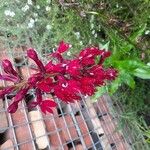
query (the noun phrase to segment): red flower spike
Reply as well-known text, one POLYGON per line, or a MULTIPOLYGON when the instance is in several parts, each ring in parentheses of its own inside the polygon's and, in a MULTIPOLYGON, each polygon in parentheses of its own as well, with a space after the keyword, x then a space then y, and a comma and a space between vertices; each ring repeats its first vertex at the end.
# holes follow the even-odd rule
POLYGON ((18 75, 16 71, 14 70, 12 64, 9 60, 6 59, 2 61, 2 65, 5 72, 5 73, 16 76, 17 78, 18 76, 18 75))
POLYGON ((87 48, 86 48, 80 52, 79 57, 80 58, 87 57, 85 58, 90 58, 100 55, 102 52, 96 47, 89 47, 87 48))
POLYGON ((94 65, 95 63, 95 57, 99 55, 101 55, 102 52, 96 47, 89 47, 81 51, 79 55, 79 60, 80 58, 81 63, 84 67, 90 65, 94 65))
POLYGON ((43 100, 42 97, 43 92, 49 93, 53 93, 57 98, 67 103, 72 103, 77 100, 81 100, 82 95, 87 95, 92 96, 95 92, 97 86, 104 86, 107 80, 114 80, 118 74, 117 70, 112 68, 106 69, 102 66, 102 64, 106 58, 110 56, 111 53, 109 51, 101 50, 96 47, 88 47, 82 50, 79 55, 74 59, 68 60, 63 58, 63 53, 67 51, 71 46, 67 43, 61 41, 55 53, 49 54, 52 58, 44 67, 43 63, 39 59, 36 52, 33 48, 28 49, 27 54, 29 58, 33 59, 38 67, 37 69, 38 73, 33 74, 27 81, 20 81, 20 78, 17 73, 13 68, 11 63, 8 59, 3 61, 3 67, 6 74, 2 75, 0 73, 0 79, 8 81, 17 82, 13 87, 8 87, 3 90, 0 90, 0 98, 4 97, 5 95, 15 91, 19 89, 16 95, 12 104, 8 108, 9 113, 14 113, 18 107, 18 103, 22 100, 24 96, 28 91, 30 89, 34 89, 36 97, 36 101, 31 102, 28 106, 31 109, 37 106, 39 106, 42 112, 46 114, 48 112, 53 114, 52 107, 56 107, 56 103, 51 100, 43 100), (55 64, 53 64, 53 58, 54 60, 55 64))
POLYGON ((62 53, 68 50, 71 46, 70 44, 66 43, 63 41, 62 40, 59 44, 59 45, 56 51, 58 53, 62 53))
POLYGON ((103 68, 101 67, 103 66, 97 65, 94 66, 88 70, 89 76, 95 79, 94 83, 93 81, 94 85, 95 86, 100 86, 104 84, 104 81, 106 78, 105 72, 103 68))

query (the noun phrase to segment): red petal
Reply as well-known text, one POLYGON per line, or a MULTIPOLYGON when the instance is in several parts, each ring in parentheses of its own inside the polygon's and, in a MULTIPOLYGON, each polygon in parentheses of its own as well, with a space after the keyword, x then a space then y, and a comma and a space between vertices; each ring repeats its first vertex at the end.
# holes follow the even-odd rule
POLYGON ((102 64, 106 58, 110 56, 111 54, 111 52, 109 51, 102 50, 101 58, 99 64, 102 64))
POLYGON ((55 65, 51 62, 50 62, 45 66, 46 72, 51 73, 63 73, 65 70, 65 68, 62 63, 57 64, 55 65))
POLYGON ((50 77, 45 79, 44 78, 44 82, 47 84, 52 84, 53 82, 53 81, 50 77))
POLYGON ((33 48, 29 48, 27 51, 27 56, 32 59, 34 60, 38 60, 38 56, 36 52, 33 48))
POLYGON ((48 100, 44 100, 43 102, 42 100, 42 105, 50 107, 56 107, 57 105, 54 101, 48 100))
POLYGON ((14 100, 16 102, 18 102, 22 100, 27 92, 28 92, 29 88, 28 86, 27 88, 26 88, 19 90, 17 94, 15 95, 14 100))
POLYGON ((12 63, 8 60, 6 59, 2 61, 2 65, 5 72, 5 73, 13 75, 17 77, 18 77, 18 76, 17 72, 13 69, 12 63))
POLYGON ((37 82, 37 87, 41 90, 45 92, 50 92, 51 91, 51 87, 48 85, 43 81, 38 83, 37 82))
POLYGON ((118 75, 118 71, 116 69, 110 68, 107 70, 106 71, 105 76, 107 80, 114 80, 118 75))
POLYGON ((14 87, 7 87, 2 90, 0 90, 0 98, 2 98, 7 94, 9 94, 13 91, 14 87))
POLYGON ((45 115, 46 113, 46 108, 41 106, 40 105, 41 110, 45 115))
POLYGON ((53 112, 51 108, 47 107, 46 110, 48 112, 53 114, 53 112))
POLYGON ((9 105, 8 109, 7 109, 9 113, 15 113, 17 111, 18 107, 18 102, 14 102, 10 105, 9 105))
POLYGON ((70 64, 67 64, 66 68, 66 72, 73 76, 79 76, 80 74, 80 70, 82 69, 80 64, 79 61, 80 60, 73 60, 68 63, 70 64))
POLYGON ((59 44, 59 45, 56 52, 61 53, 65 52, 66 51, 70 48, 70 44, 68 43, 63 42, 65 41, 61 41, 59 44))

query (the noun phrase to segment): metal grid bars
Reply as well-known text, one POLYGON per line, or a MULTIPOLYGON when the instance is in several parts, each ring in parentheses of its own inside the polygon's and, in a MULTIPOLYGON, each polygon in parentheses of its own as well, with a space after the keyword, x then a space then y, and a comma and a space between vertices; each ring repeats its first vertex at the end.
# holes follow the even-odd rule
MULTIPOLYGON (((8 114, 6 109, 11 101, 11 97, 6 96, 4 100, 0 100, 0 145, 2 150, 37 150, 41 149, 58 150, 129 150, 130 148, 129 144, 126 141, 121 131, 117 131, 117 122, 116 117, 112 115, 110 106, 106 97, 106 96, 100 98, 97 102, 91 103, 92 101, 89 97, 84 99, 80 102, 76 102, 75 104, 65 104, 57 99, 55 97, 55 101, 59 104, 57 108, 53 110, 55 114, 42 114, 38 107, 33 110, 29 110, 26 106, 30 100, 34 100, 34 96, 32 92, 26 95, 24 101, 20 103, 17 112, 13 114, 8 114)), ((11 51, 1 51, 0 59, 8 58, 11 59, 15 66, 17 71, 22 75, 24 79, 27 79, 31 74, 35 73, 35 70, 29 69, 33 62, 25 57, 25 52, 21 49, 17 50, 11 51)), ((0 81, 0 86, 3 87, 13 83, 8 82, 4 82, 0 81)), ((43 95, 47 98, 51 98, 50 94, 43 95)))

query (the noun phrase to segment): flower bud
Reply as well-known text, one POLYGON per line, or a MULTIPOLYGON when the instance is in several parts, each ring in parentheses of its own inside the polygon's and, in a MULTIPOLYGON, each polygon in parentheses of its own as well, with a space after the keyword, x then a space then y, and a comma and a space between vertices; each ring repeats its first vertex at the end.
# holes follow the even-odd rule
POLYGON ((13 76, 18 76, 17 72, 14 70, 12 65, 10 61, 6 59, 2 61, 2 65, 5 72, 5 73, 15 75, 13 76))
POLYGON ((35 50, 31 48, 27 50, 27 56, 35 61, 35 62, 39 68, 41 72, 45 73, 46 72, 43 64, 39 59, 37 54, 35 50))
POLYGON ((71 46, 70 44, 66 43, 63 41, 62 40, 59 44, 59 45, 56 52, 61 53, 62 53, 68 50, 71 46))
POLYGON ((38 58, 37 54, 35 50, 31 48, 30 47, 27 51, 27 56, 35 61, 39 60, 38 59, 38 58))

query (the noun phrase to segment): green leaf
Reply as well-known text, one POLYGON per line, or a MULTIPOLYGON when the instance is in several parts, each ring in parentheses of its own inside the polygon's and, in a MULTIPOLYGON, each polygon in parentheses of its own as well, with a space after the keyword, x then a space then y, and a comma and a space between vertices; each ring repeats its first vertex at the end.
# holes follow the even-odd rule
POLYGON ((134 73, 133 74, 138 77, 144 79, 150 79, 150 68, 145 68, 147 67, 143 68, 139 68, 135 69, 134 73))
POLYGON ((124 81, 127 85, 133 89, 135 88, 135 82, 133 78, 130 74, 126 74, 126 79, 125 77, 124 81))
POLYGON ((135 42, 138 37, 142 35, 146 28, 147 24, 146 24, 142 25, 142 27, 136 32, 134 32, 134 33, 130 38, 131 41, 134 42, 135 42))
POLYGON ((114 94, 118 89, 122 82, 120 77, 117 78, 117 79, 112 82, 108 89, 109 93, 110 94, 114 94))
POLYGON ((105 86, 101 86, 103 87, 99 87, 98 86, 97 91, 93 97, 92 99, 94 103, 95 102, 99 99, 97 98, 100 98, 103 94, 107 93, 107 87, 105 86))
POLYGON ((107 51, 109 48, 110 41, 107 42, 107 43, 103 45, 101 43, 100 45, 100 49, 105 49, 107 51))

